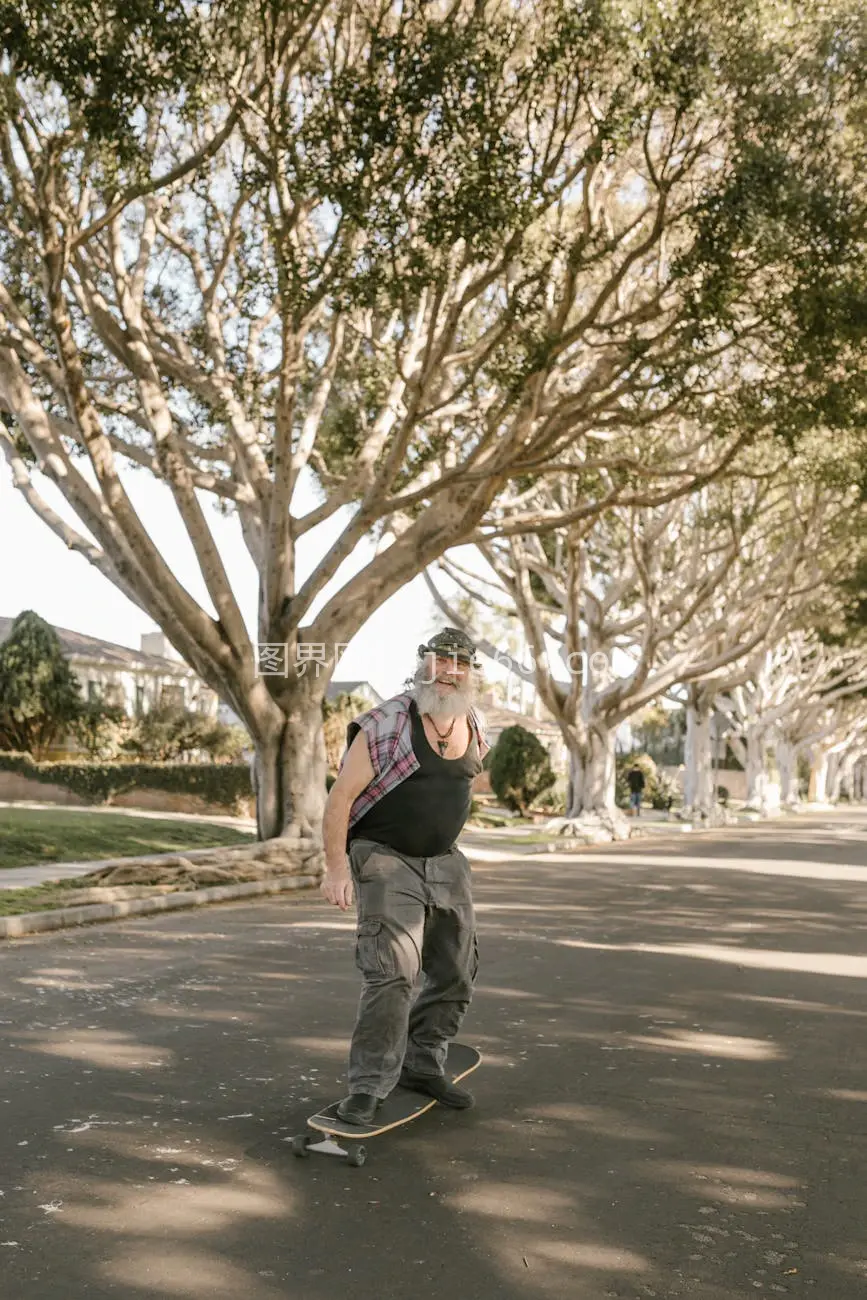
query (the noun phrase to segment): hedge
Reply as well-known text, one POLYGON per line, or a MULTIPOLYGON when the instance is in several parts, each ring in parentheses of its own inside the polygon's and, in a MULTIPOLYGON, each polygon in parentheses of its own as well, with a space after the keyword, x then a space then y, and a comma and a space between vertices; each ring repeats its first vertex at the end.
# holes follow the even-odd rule
POLYGON ((249 767, 245 764, 208 764, 119 762, 99 763, 39 762, 26 753, 0 752, 0 770, 9 771, 45 783, 52 783, 65 788, 92 804, 106 804, 115 796, 136 789, 153 789, 176 793, 197 795, 207 802, 236 812, 240 810, 242 801, 253 797, 249 767))

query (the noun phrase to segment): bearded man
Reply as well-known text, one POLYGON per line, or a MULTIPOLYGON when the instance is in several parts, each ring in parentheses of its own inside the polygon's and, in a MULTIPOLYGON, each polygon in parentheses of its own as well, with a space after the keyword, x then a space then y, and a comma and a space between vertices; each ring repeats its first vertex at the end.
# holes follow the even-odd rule
POLYGON ((472 807, 472 784, 487 750, 484 719, 476 706, 482 680, 473 641, 458 629, 446 628, 418 648, 419 660, 411 688, 354 719, 347 728, 347 748, 327 800, 323 828, 326 868, 321 890, 326 900, 345 911, 355 898, 357 908, 356 961, 364 983, 349 1055, 349 1094, 337 1109, 345 1122, 371 1124, 379 1104, 399 1083, 459 1109, 473 1105, 472 1095, 444 1077, 447 1045, 456 1035, 469 1006, 479 965, 469 863, 456 842, 472 807), (421 991, 413 1001, 418 975, 424 976, 421 991))

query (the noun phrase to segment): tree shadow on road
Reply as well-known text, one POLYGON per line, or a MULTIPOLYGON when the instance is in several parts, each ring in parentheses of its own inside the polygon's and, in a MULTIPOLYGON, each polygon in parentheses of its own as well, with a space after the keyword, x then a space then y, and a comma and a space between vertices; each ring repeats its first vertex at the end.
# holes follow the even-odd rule
POLYGON ((867 1149, 867 1090, 864 1083, 865 892, 857 845, 797 827, 783 833, 620 846, 567 858, 547 854, 475 873, 483 968, 463 1037, 480 1045, 486 1061, 472 1079, 478 1107, 460 1115, 439 1110, 370 1144, 370 1162, 360 1171, 324 1157, 295 1161, 284 1142, 319 1104, 339 1096, 357 995, 351 920, 320 905, 273 902, 105 927, 15 946, 6 952, 3 1009, 7 1094, 2 1225, 4 1273, 14 1297, 225 1297, 378 1300, 401 1296, 525 1300, 546 1297, 733 1300, 764 1294, 849 1299, 861 1294, 866 1264, 860 1172, 867 1149))

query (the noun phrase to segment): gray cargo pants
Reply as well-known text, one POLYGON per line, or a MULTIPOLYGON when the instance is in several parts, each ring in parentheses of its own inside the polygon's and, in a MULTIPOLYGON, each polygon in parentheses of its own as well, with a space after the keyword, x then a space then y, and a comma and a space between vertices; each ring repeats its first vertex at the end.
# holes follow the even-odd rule
POLYGON ((372 840, 356 839, 350 845, 349 858, 358 912, 356 962, 364 980, 356 1024, 351 1041, 348 1076, 349 1090, 385 1098, 396 1085, 403 1065, 421 1074, 443 1074, 448 1043, 457 1033, 470 1002, 479 965, 469 863, 457 846, 441 856, 425 858, 410 857, 372 840), (424 976, 422 989, 413 1003, 414 986, 421 971, 424 976))

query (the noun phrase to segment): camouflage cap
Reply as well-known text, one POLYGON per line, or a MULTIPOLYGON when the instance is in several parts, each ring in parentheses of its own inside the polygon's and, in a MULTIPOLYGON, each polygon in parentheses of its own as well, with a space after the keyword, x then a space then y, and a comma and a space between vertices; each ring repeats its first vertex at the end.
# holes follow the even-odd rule
POLYGON ((447 627, 433 636, 426 644, 419 645, 418 650, 419 656, 423 657, 426 653, 431 652, 444 657, 455 657, 459 660, 469 663, 474 667, 478 668, 482 665, 476 660, 476 647, 472 639, 459 629, 451 627, 447 627))

